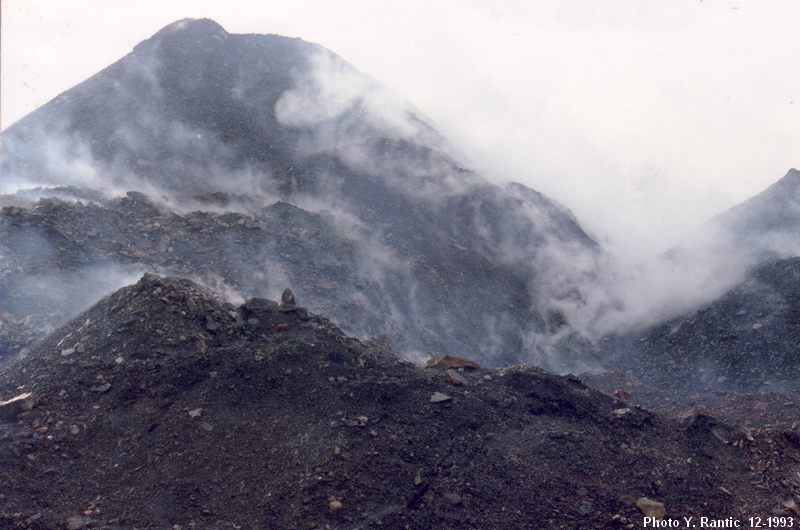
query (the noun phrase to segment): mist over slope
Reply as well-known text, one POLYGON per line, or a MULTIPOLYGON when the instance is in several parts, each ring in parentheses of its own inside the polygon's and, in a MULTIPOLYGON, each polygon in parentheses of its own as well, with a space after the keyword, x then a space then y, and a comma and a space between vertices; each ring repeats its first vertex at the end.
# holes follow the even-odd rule
POLYGON ((26 267, 5 267, 0 281, 6 290, 2 309, 13 323, 42 317, 29 307, 62 307, 47 319, 52 326, 65 320, 78 308, 51 303, 61 292, 64 277, 79 284, 87 267, 100 267, 123 280, 127 274, 152 268, 191 276, 243 296, 273 296, 289 285, 315 310, 324 311, 346 330, 361 336, 384 335, 408 356, 444 353, 468 355, 492 364, 532 362, 560 369, 587 349, 585 339, 576 334, 560 304, 580 297, 575 282, 591 274, 603 253, 566 209, 518 183, 499 187, 461 165, 453 148, 407 104, 321 46, 274 35, 231 35, 211 20, 183 20, 167 27, 135 47, 132 53, 13 125, 3 133, 3 190, 10 193, 37 186, 71 188, 7 195, 1 224, 4 263, 26 263, 26 267), (16 287, 48 277, 59 277, 39 291, 22 291, 16 287), (58 195, 35 203, 39 195, 58 195))
POLYGON ((747 275, 758 267, 775 261, 800 255, 800 172, 792 168, 785 176, 756 196, 716 216, 689 234, 683 242, 668 252, 637 263, 628 263, 623 260, 602 260, 591 279, 579 282, 581 297, 566 301, 561 310, 569 316, 572 324, 586 336, 599 339, 610 334, 636 333, 691 312, 714 301, 744 281, 747 275))
POLYGON ((709 397, 726 393, 798 393, 800 377, 800 203, 800 173, 795 169, 761 193, 714 218, 679 246, 642 269, 651 275, 645 285, 654 285, 653 296, 636 311, 621 304, 615 312, 606 313, 607 324, 624 315, 632 317, 627 325, 608 326, 610 333, 598 343, 605 367, 625 376, 627 383, 601 377, 592 382, 608 391, 628 383, 642 391, 643 402, 651 406, 668 401, 687 403, 697 396, 709 397))
POLYGON ((752 272, 739 284, 719 298, 695 311, 627 337, 612 347, 620 353, 620 365, 655 385, 669 385, 671 390, 695 394, 709 393, 720 390, 747 392, 796 392, 800 391, 800 293, 800 258, 790 258, 762 265, 752 272))

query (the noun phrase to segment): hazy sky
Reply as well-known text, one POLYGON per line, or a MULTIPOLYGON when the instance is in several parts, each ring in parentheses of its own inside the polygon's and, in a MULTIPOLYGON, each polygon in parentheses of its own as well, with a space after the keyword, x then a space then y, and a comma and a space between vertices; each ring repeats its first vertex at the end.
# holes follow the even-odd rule
POLYGON ((212 17, 232 33, 279 33, 323 44, 415 105, 468 156, 471 164, 494 179, 522 181, 567 205, 596 237, 612 248, 634 257, 666 248, 714 214, 760 191, 800 163, 800 0, 694 0, 372 1, 197 1, 2 0, 2 106, 0 114, 2 128, 128 53, 133 46, 170 22, 183 17, 212 17))

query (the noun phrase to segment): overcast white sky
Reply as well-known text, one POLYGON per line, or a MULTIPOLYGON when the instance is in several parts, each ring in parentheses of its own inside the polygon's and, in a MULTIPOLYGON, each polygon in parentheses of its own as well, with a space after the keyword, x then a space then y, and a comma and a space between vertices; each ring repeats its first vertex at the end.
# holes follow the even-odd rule
POLYGON ((210 17, 233 33, 277 33, 321 43, 413 103, 481 169, 492 178, 522 181, 569 206, 589 230, 608 246, 634 257, 669 247, 710 216, 760 191, 800 163, 800 0, 582 0, 482 1, 456 0, 348 1, 50 0, 2 0, 2 128, 128 53, 132 47, 172 21, 186 17, 210 17))

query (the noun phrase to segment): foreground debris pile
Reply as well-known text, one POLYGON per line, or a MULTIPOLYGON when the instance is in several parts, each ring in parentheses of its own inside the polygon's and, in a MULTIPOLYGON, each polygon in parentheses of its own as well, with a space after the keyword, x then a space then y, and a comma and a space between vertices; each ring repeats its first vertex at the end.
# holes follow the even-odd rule
POLYGON ((446 528, 461 527, 622 528, 640 526, 645 510, 679 516, 732 517, 791 512, 799 494, 800 442, 796 433, 741 431, 701 414, 677 423, 587 388, 575 378, 554 376, 535 368, 485 369, 467 360, 449 357, 419 369, 377 345, 349 338, 326 320, 306 313, 288 292, 281 304, 255 298, 236 308, 186 280, 147 276, 101 301, 0 371, 3 401, 29 392, 35 406, 0 420, 0 528, 192 528, 290 528, 327 527, 446 528))

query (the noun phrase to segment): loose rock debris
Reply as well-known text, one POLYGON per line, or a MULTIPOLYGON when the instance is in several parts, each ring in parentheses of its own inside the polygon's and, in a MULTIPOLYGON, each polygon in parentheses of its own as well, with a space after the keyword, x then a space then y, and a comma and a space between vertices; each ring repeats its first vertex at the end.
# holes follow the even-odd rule
POLYGON ((39 405, 0 421, 0 528, 61 528, 69 524, 101 528, 220 528, 311 527, 522 528, 534 521, 541 528, 627 528, 641 524, 644 508, 658 515, 658 502, 669 509, 669 517, 793 513, 800 483, 800 432, 754 429, 742 431, 700 414, 679 421, 648 412, 586 387, 576 378, 555 376, 536 368, 473 369, 469 386, 455 386, 445 381, 442 371, 421 369, 401 360, 383 345, 349 338, 324 318, 282 311, 277 303, 257 298, 235 307, 190 281, 146 275, 136 284, 116 291, 0 371, 0 387, 36 395, 39 405), (61 357, 62 346, 79 332, 86 351, 61 357), (612 411, 625 408, 632 410, 617 419, 612 411), (208 316, 220 327, 208 330, 208 316), (103 393, 91 389, 109 384, 103 393))

